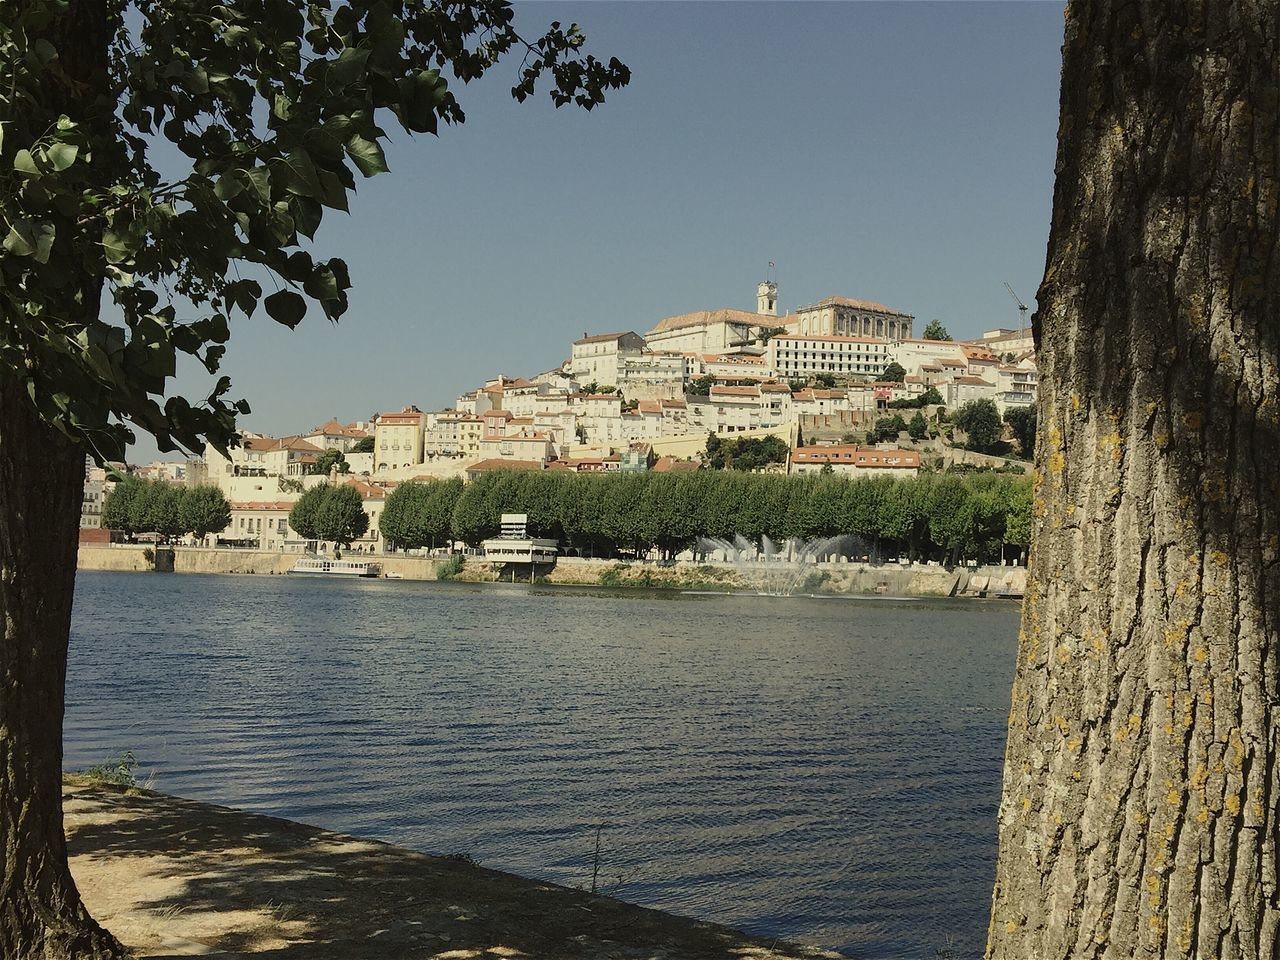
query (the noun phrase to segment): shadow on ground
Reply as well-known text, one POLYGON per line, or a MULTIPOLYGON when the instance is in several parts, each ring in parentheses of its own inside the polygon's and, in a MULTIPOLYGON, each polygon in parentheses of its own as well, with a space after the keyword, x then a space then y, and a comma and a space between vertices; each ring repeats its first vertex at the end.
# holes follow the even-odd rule
POLYGON ((287 960, 415 958, 619 958, 761 960, 839 955, 803 947, 750 938, 735 931, 484 868, 453 858, 435 857, 279 819, 156 794, 69 780, 63 795, 73 874, 92 913, 124 942, 145 957, 250 954, 287 960))

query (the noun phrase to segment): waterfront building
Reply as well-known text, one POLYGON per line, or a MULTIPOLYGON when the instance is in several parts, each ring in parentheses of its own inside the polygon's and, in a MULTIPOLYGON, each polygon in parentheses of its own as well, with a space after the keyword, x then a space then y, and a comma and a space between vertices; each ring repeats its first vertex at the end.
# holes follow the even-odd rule
POLYGON ((300 551, 305 549, 305 541, 288 525, 288 518, 296 499, 282 499, 273 500, 247 501, 234 501, 230 503, 231 521, 229 527, 215 536, 215 546, 234 546, 273 551, 295 550, 300 551))
POLYGON ((106 469, 95 464, 92 457, 85 456, 85 474, 79 527, 83 529, 101 529, 101 514, 104 501, 114 483, 108 480, 106 469))
POLYGON ((502 514, 500 520, 500 536, 483 541, 482 550, 484 558, 496 564, 517 563, 535 565, 539 563, 554 563, 558 552, 558 541, 551 538, 536 538, 530 536, 527 529, 528 519, 527 514, 502 514))
POLYGON ((868 449, 853 445, 827 445, 798 447, 791 452, 789 472, 794 474, 819 473, 829 466, 831 472, 851 476, 866 476, 887 475, 899 477, 917 476, 920 466, 920 454, 914 451, 891 449, 868 449))

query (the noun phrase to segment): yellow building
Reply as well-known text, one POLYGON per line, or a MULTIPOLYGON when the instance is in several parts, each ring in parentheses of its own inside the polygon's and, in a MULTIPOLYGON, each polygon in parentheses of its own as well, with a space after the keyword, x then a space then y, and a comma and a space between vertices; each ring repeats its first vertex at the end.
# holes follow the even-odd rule
POLYGON ((378 418, 374 430, 373 474, 385 469, 394 469, 424 463, 424 436, 426 415, 411 405, 396 413, 383 413, 378 418))

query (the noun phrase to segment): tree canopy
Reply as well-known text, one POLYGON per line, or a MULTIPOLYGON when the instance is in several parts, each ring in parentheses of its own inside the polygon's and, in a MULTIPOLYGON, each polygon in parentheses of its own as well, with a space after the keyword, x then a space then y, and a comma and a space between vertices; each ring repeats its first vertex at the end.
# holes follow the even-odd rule
POLYGON ((1003 429, 1003 423, 995 403, 989 399, 983 398, 967 402, 957 409, 952 419, 955 425, 966 433, 968 448, 981 452, 991 452, 1000 440, 1003 429))
POLYGON ((922 334, 923 339, 930 340, 947 341, 951 341, 952 338, 947 329, 938 319, 932 319, 925 328, 922 334))
POLYGON ((135 425, 153 434, 162 450, 234 442, 235 414, 249 411, 247 401, 229 401, 230 380, 223 375, 198 403, 164 395, 180 354, 190 354, 216 375, 235 315, 250 316, 261 306, 272 320, 293 328, 313 306, 335 322, 347 311, 350 276, 342 258, 315 259, 308 249, 328 209, 346 211, 357 178, 386 172, 387 120, 411 134, 433 134, 466 118, 445 73, 464 83, 476 79, 513 50, 524 56, 511 94, 523 102, 547 73, 553 102, 592 108, 630 79, 625 65, 584 53, 579 27, 555 24, 527 46, 515 29, 513 9, 505 0, 331 4, 328 0, 207 4, 186 0, 135 0, 136 20, 110 4, 76 21, 76 43, 59 50, 57 31, 69 11, 65 0, 30 0, 0 19, 0 112, 5 118, 0 160, 6 183, 0 207, 9 229, 0 266, 0 306, 7 330, 0 344, 0 369, 22 380, 39 414, 101 457, 121 457, 135 425), (77 110, 69 107, 61 80, 75 57, 93 58, 99 71, 77 110), (166 140, 189 165, 175 174, 153 156, 158 141, 166 140), (113 310, 97 312, 98 290, 103 282, 113 310))
POLYGON ((210 534, 220 532, 231 523, 230 508, 223 492, 214 485, 187 486, 163 481, 149 481, 130 477, 116 484, 109 492, 103 505, 101 520, 103 527, 132 536, 138 533, 156 533, 169 540, 190 533, 201 539, 210 534))
POLYGON ((880 382, 895 382, 902 383, 906 375, 906 370, 898 361, 893 361, 888 364, 883 372, 875 379, 880 382))

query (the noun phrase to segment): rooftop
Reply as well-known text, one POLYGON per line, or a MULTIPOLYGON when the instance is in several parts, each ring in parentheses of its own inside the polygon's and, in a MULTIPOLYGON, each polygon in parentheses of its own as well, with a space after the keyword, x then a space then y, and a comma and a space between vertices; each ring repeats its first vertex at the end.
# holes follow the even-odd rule
POLYGON ((874 301, 838 296, 832 296, 807 306, 797 308, 797 313, 801 313, 833 306, 842 306, 866 311, 886 314, 899 317, 910 317, 911 315, 893 309, 874 301))
POLYGON ((723 308, 711 310, 703 310, 664 318, 650 331, 649 335, 687 328, 722 323, 755 325, 762 326, 777 322, 778 318, 732 308, 723 308))

